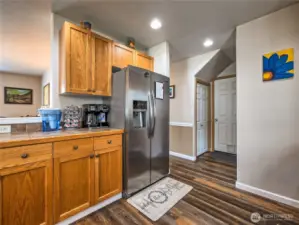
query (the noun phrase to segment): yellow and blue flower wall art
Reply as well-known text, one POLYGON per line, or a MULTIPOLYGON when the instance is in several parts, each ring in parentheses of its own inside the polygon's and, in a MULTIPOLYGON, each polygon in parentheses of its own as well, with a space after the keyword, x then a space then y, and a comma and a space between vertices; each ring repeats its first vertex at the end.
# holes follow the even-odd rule
POLYGON ((294 75, 294 48, 289 48, 291 49, 287 49, 279 51, 266 54, 263 55, 263 81, 268 81, 281 79, 285 79, 292 78, 294 75))

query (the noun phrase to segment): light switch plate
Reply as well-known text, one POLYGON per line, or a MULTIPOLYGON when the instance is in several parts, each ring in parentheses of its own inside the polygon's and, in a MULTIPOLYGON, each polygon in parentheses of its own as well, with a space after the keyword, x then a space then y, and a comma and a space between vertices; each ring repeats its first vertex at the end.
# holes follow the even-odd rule
POLYGON ((11 125, 0 125, 0 133, 11 133, 11 125))

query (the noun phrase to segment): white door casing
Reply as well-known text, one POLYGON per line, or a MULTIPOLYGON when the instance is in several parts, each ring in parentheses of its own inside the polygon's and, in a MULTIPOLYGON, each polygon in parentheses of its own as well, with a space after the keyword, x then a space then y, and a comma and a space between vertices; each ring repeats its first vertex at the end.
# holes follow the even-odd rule
POLYGON ((229 79, 216 80, 214 85, 215 95, 214 108, 215 116, 214 120, 215 122, 215 150, 220 151, 236 154, 236 78, 227 78, 229 79))
POLYGON ((197 156, 204 153, 204 152, 208 151, 208 117, 209 119, 208 112, 209 90, 208 86, 203 85, 201 84, 197 84, 197 156))

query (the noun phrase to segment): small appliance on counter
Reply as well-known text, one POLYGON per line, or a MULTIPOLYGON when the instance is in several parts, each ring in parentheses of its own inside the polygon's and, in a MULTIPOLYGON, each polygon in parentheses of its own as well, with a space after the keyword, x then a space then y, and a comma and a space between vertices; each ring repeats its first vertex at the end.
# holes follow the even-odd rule
POLYGON ((63 111, 63 116, 64 128, 68 129, 69 128, 81 128, 82 120, 82 110, 80 107, 71 105, 72 106, 66 106, 63 111))
POLYGON ((60 109, 42 108, 44 109, 39 109, 39 112, 42 118, 42 131, 45 132, 50 131, 54 131, 59 130, 60 126, 61 115, 61 111, 60 109))
POLYGON ((87 104, 83 105, 83 127, 109 127, 108 118, 108 114, 110 110, 110 108, 108 105, 104 104, 87 104))

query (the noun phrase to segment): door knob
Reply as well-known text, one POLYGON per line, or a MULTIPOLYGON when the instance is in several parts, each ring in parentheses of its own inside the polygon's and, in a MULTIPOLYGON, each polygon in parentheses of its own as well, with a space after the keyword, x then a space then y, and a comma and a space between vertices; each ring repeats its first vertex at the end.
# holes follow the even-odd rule
POLYGON ((203 127, 205 125, 202 124, 199 126, 203 127))
POLYGON ((215 118, 215 122, 218 122, 218 120, 219 119, 215 118))

